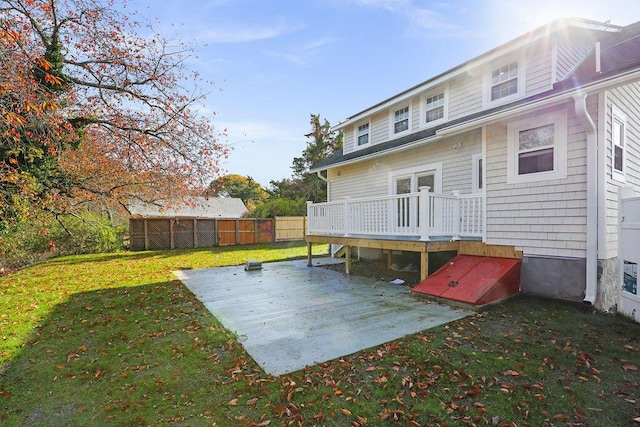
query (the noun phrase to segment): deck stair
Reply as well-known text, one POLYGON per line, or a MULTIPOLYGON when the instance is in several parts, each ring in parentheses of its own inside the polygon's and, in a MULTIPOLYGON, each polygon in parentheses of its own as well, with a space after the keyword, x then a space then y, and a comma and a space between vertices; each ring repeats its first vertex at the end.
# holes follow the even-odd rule
POLYGON ((458 255, 422 282, 412 288, 412 292, 441 300, 478 307, 497 302, 518 293, 520 289, 520 274, 521 260, 514 258, 503 258, 483 256, 458 255))

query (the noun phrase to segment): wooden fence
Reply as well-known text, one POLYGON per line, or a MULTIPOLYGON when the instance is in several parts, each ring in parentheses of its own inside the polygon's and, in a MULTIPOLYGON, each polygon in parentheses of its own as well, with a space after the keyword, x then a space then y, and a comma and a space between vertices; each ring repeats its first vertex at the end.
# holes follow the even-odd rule
POLYGON ((217 219, 177 218, 131 218, 129 222, 130 246, 132 251, 147 250, 193 248, 261 243, 269 243, 278 241, 303 240, 305 236, 305 228, 306 222, 304 217, 279 217, 275 219, 217 219))
POLYGON ((276 241, 285 241, 304 240, 306 232, 306 216, 299 216, 295 217, 275 217, 275 235, 276 241))

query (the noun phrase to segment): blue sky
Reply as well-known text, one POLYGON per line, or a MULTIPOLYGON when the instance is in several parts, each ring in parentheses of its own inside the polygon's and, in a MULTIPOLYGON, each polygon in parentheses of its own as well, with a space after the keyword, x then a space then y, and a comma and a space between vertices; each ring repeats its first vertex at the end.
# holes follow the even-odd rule
POLYGON ((224 165, 226 172, 250 176, 267 188, 269 181, 291 177, 292 158, 300 155, 306 146, 310 114, 319 114, 333 125, 362 110, 556 18, 572 16, 625 25, 640 20, 640 0, 459 0, 445 1, 383 0, 166 0, 128 0, 128 8, 138 10, 143 17, 160 21, 156 28, 167 37, 196 41, 195 48, 199 58, 190 65, 206 79, 215 82, 215 89, 207 99, 206 110, 216 113, 213 121, 217 129, 228 129, 227 143, 234 147, 224 165))

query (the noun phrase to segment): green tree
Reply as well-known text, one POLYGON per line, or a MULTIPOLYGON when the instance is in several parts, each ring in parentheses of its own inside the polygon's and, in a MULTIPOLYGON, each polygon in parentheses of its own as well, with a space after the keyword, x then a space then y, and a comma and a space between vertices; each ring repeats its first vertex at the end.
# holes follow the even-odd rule
POLYGON ((244 176, 236 174, 229 174, 211 182, 206 192, 206 196, 240 198, 250 211, 267 200, 269 195, 258 182, 249 176, 244 176))
MULTIPOLYGON (((312 167, 342 148, 342 134, 331 131, 331 125, 326 119, 322 120, 319 114, 311 114, 310 119, 311 131, 304 136, 308 139, 307 145, 301 156, 294 158, 292 166, 293 174, 291 178, 286 178, 279 181, 271 181, 269 192, 271 199, 285 199, 303 201, 323 202, 327 200, 326 182, 313 173, 308 173, 312 167)), ((295 215, 303 215, 304 211, 295 215)), ((296 206, 301 206, 299 202, 296 206)))

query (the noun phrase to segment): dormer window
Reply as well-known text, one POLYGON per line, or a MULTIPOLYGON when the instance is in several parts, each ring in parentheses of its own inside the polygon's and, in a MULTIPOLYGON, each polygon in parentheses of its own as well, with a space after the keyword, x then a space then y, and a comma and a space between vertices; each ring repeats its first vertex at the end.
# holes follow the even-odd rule
POLYGON ((486 68, 484 74, 484 85, 483 106, 487 108, 506 103, 514 100, 523 95, 525 90, 525 71, 523 58, 511 56, 500 62, 495 62, 486 68))
POLYGON ((410 130, 410 109, 408 105, 404 107, 396 110, 394 110, 392 118, 392 133, 395 135, 399 134, 404 133, 410 130))
POLYGON ((507 65, 501 67, 492 71, 491 82, 491 101, 493 101, 516 94, 518 91, 518 62, 514 61, 507 65))
POLYGON ((359 126, 358 126, 356 138, 357 138, 357 145, 358 147, 369 144, 370 127, 369 123, 366 123, 359 126))
POLYGON ((446 119, 445 92, 442 92, 427 96, 423 100, 423 104, 422 119, 424 124, 428 125, 432 125, 436 122, 446 119))

